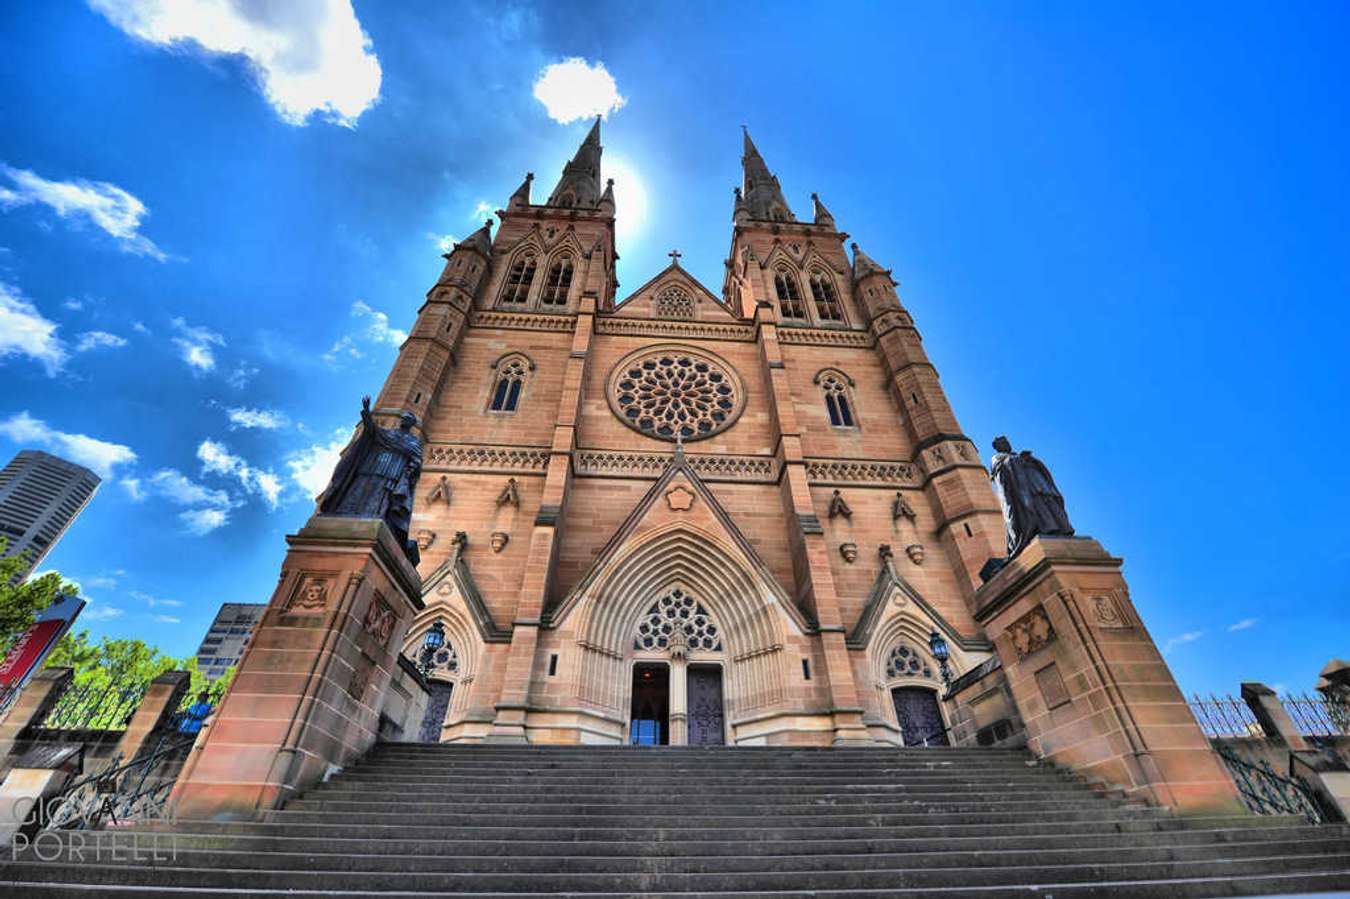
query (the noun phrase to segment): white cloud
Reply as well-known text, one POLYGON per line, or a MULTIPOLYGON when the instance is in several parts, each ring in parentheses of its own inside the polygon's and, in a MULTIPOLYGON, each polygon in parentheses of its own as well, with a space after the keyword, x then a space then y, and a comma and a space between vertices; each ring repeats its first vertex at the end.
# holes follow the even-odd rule
POLYGON ((292 480, 304 490, 307 496, 316 497, 326 488, 343 449, 350 439, 350 434, 341 428, 334 432, 332 441, 326 445, 312 445, 306 449, 291 455, 287 462, 292 480))
POLYGON ((481 200, 477 202, 473 213, 469 216, 476 221, 481 222, 493 215, 493 206, 485 200, 481 200))
POLYGON ((227 384, 235 389, 242 390, 252 378, 260 372, 258 368, 241 363, 225 379, 227 384))
POLYGON ((117 578, 107 575, 100 575, 86 580, 83 583, 89 587, 95 589, 114 589, 117 585, 117 578))
POLYGON ((1195 630, 1178 635, 1167 640, 1162 651, 1166 653, 1179 646, 1198 641, 1205 635, 1205 631, 1201 630, 1195 630))
POLYGON ((90 5, 127 33, 158 46, 195 46, 208 53, 244 56, 258 81, 260 88, 279 116, 289 124, 302 125, 315 113, 350 128, 378 99, 383 73, 368 36, 363 32, 350 0, 315 0, 273 3, 230 0, 89 0, 90 5))
POLYGON ((145 603, 152 608, 161 606, 174 607, 180 607, 183 605, 182 601, 171 599, 163 599, 141 591, 132 591, 130 595, 134 598, 145 603))
POLYGON ((196 536, 203 536, 224 525, 228 522, 228 513, 225 509, 213 508, 202 508, 181 512, 178 517, 184 524, 188 532, 196 536))
POLYGON ((198 459, 202 462, 204 472, 235 477, 249 493, 261 495, 269 508, 276 510, 282 486, 280 479, 271 471, 254 468, 240 457, 235 455, 223 444, 208 439, 201 442, 197 450, 198 459))
POLYGON ((243 407, 227 408, 227 412, 231 431, 239 428, 273 430, 283 427, 289 422, 285 414, 277 410, 257 409, 251 409, 243 407))
POLYGON ((172 319, 171 324, 178 335, 171 340, 178 348, 184 362, 199 373, 213 370, 216 363, 212 346, 225 346, 225 340, 221 335, 203 327, 188 325, 182 317, 172 319))
POLYGON ((71 181, 51 181, 27 170, 13 168, 0 162, 0 174, 6 175, 13 185, 12 189, 0 188, 0 208, 6 209, 38 203, 48 206, 62 219, 91 223, 113 237, 124 251, 164 261, 169 257, 152 242, 139 233, 140 223, 148 212, 144 203, 126 190, 107 182, 78 179, 71 181))
POLYGON ((534 83, 533 94, 545 107, 550 118, 562 124, 596 116, 607 117, 609 113, 622 107, 628 101, 618 93, 616 82, 601 62, 590 65, 582 57, 572 57, 560 63, 552 64, 543 69, 534 83))
POLYGON ((441 253, 449 253, 453 248, 454 244, 458 242, 460 238, 447 234, 440 235, 433 233, 428 233, 427 237, 436 244, 441 253))
POLYGON ((164 623, 177 624, 182 622, 180 618, 164 614, 155 614, 150 617, 155 621, 164 623))
POLYGON ((193 481, 175 469, 160 469, 144 485, 151 493, 178 505, 204 505, 226 509, 234 504, 229 495, 224 491, 212 489, 193 481))
POLYGON ((43 364, 48 375, 55 375, 61 370, 68 356, 66 346, 57 334, 58 325, 44 317, 35 306, 15 287, 0 281, 0 359, 17 354, 25 355, 43 364))
POLYGON ((89 603, 79 615, 82 621, 106 621, 121 617, 124 613, 123 609, 98 603, 89 603))
POLYGON ((72 298, 68 298, 63 303, 63 308, 73 311, 79 311, 83 309, 84 305, 83 301, 72 298))
POLYGON ((1227 630, 1230 632, 1236 632, 1252 628, 1259 622, 1259 618, 1245 618, 1228 626, 1227 630))
POLYGON ((134 462, 137 456, 129 447, 93 438, 83 434, 74 434, 55 430, 42 421, 31 417, 27 411, 21 411, 10 418, 0 422, 0 433, 16 443, 36 445, 54 450, 56 454, 89 468, 105 479, 111 477, 116 466, 134 462))
POLYGON ((99 348, 120 348, 128 345, 128 341, 124 338, 108 332, 95 330, 80 334, 75 348, 76 352, 84 352, 99 348))
POLYGON ((343 335, 322 357, 327 364, 334 365, 342 358, 361 358, 365 355, 360 348, 358 340, 379 345, 388 345, 397 348, 408 338, 407 332, 390 326, 387 314, 376 310, 363 301, 358 300, 351 306, 351 315, 364 323, 363 329, 356 335, 343 335))
POLYGON ((136 332, 145 335, 150 335, 151 331, 140 321, 134 321, 131 328, 136 332))
POLYGON ((139 502, 145 498, 140 479, 128 477, 121 480, 120 484, 133 502, 139 502))

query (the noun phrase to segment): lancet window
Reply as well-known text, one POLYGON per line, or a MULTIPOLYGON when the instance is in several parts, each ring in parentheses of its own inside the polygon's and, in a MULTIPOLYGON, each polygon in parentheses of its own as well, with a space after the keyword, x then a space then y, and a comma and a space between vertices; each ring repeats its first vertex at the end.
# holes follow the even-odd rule
POLYGON ((656 651, 667 649, 676 630, 683 630, 690 651, 722 651, 720 630, 706 609, 683 589, 676 587, 656 601, 638 623, 634 640, 634 649, 656 651))
POLYGON ((534 253, 527 253, 517 258, 508 272, 500 303, 504 305, 522 305, 527 301, 536 271, 537 261, 534 253))
POLYGON ((783 319, 805 320, 807 316, 796 275, 784 265, 775 271, 775 285, 781 313, 783 319))
POLYGON ((830 423, 834 428, 852 428, 857 426, 855 414, 846 376, 837 372, 827 371, 817 377, 817 382, 820 386, 830 423))
POLYGON ((887 679, 891 680, 904 677, 919 677, 930 680, 934 679, 934 675, 930 661, 921 651, 902 641, 893 648, 888 658, 886 671, 887 679))
POLYGON ((517 356, 506 358, 497 364, 494 383, 489 404, 489 412, 513 413, 518 405, 528 372, 528 363, 524 358, 517 356))
POLYGON ((843 322, 843 313, 833 281, 829 274, 822 269, 818 268, 812 270, 809 279, 819 321, 824 322, 843 322))
POLYGON ((571 254, 565 254, 556 258, 549 269, 544 285, 541 301, 542 305, 561 306, 567 304, 573 273, 573 260, 571 254))

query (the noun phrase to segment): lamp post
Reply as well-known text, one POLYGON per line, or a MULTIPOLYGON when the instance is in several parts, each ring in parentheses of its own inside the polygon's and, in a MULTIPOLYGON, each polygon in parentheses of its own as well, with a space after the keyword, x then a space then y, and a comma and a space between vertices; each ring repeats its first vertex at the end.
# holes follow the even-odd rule
POLYGON ((948 663, 950 655, 948 644, 935 628, 931 633, 929 639, 929 649, 934 659, 939 663, 941 675, 944 686, 950 686, 951 675, 948 663))
POLYGON ((424 676, 428 675, 431 668, 431 664, 436 651, 445 644, 445 632, 444 625, 438 619, 425 634, 423 645, 420 655, 419 666, 424 676))

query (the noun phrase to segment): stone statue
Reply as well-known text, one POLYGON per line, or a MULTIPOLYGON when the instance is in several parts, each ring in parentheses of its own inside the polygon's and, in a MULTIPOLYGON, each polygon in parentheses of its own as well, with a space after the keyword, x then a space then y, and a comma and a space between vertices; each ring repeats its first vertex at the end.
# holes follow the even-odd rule
POLYGON ((416 423, 416 416, 406 411, 400 414, 400 428, 381 428, 370 413, 370 396, 362 400, 362 429, 359 435, 343 452, 327 488, 319 498, 319 514, 383 519, 401 545, 411 563, 416 566, 421 559, 417 543, 409 538, 414 490, 421 471, 423 452, 422 442, 411 430, 416 423))
POLYGON ((1068 519, 1063 498, 1046 466, 1033 456, 1028 449, 1014 454, 1007 436, 999 436, 992 444, 996 452, 991 461, 991 480, 1002 507, 1007 537, 1007 559, 1011 560, 1022 551, 1035 536, 1073 536, 1074 530, 1068 519))

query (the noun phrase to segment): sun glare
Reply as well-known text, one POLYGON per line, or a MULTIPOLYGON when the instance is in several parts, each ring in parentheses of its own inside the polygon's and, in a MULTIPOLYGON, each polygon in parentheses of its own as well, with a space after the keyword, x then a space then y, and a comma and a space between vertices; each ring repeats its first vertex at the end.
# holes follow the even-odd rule
POLYGON ((616 238, 621 256, 631 250, 631 244, 635 243, 645 226, 648 213, 648 198, 643 180, 636 169, 626 159, 605 153, 602 163, 602 177, 613 178, 616 208, 616 238))

